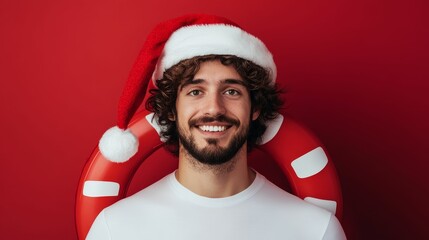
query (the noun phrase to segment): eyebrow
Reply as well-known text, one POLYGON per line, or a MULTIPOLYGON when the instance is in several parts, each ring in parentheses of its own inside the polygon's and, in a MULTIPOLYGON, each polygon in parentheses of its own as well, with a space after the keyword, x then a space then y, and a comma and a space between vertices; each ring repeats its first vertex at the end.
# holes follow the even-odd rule
POLYGON ((243 80, 235 79, 224 79, 226 80, 222 80, 221 83, 228 84, 236 84, 244 86, 246 86, 245 82, 243 80))
POLYGON ((206 80, 202 79, 191 79, 186 81, 180 86, 180 90, 181 90, 187 86, 192 84, 193 85, 199 84, 204 82, 206 80))
MULTIPOLYGON (((180 90, 181 90, 187 86, 190 85, 195 85, 200 84, 206 82, 206 80, 202 79, 192 79, 185 82, 180 86, 180 90)), ((241 85, 247 87, 243 80, 235 79, 225 79, 220 81, 221 84, 236 84, 241 85)))

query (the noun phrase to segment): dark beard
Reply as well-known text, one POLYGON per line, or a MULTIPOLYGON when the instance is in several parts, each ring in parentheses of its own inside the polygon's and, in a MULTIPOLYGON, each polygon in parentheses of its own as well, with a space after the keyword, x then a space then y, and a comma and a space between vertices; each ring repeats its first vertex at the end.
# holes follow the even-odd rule
MULTIPOLYGON (((195 140, 193 136, 187 137, 183 134, 180 128, 178 128, 178 133, 181 144, 188 153, 194 158, 201 163, 208 165, 220 165, 225 163, 229 161, 234 157, 244 144, 247 139, 249 130, 248 125, 244 128, 234 136, 230 143, 226 147, 222 147, 218 146, 218 140, 213 138, 205 139, 209 145, 199 150, 196 145, 195 140)), ((240 125, 235 120, 231 120, 224 118, 220 119, 230 123, 238 127, 240 125)), ((194 122, 196 121, 189 121, 190 128, 195 127, 194 122)), ((207 118, 201 122, 207 122, 214 121, 213 119, 207 118)))

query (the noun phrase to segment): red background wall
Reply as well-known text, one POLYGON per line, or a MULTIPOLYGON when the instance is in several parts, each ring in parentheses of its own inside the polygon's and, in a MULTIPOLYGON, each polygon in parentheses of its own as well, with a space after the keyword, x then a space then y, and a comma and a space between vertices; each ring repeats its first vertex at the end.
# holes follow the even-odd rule
POLYGON ((330 0, 238 1, 132 1, 43 1, 1 0, 0 5, 0 122, 0 239, 76 239, 74 220, 74 198, 79 177, 86 160, 102 133, 115 123, 117 101, 129 70, 149 30, 160 21, 191 12, 210 13, 229 17, 263 40, 273 52, 279 69, 279 79, 288 92, 286 96, 289 114, 304 123, 316 133, 328 148, 338 169, 344 193, 344 226, 350 239, 421 239, 429 233, 424 227, 429 220, 429 211, 425 197, 429 193, 427 170, 429 166, 427 154, 429 122, 428 46, 429 40, 426 1, 392 0, 376 1, 371 0, 351 1, 330 0))

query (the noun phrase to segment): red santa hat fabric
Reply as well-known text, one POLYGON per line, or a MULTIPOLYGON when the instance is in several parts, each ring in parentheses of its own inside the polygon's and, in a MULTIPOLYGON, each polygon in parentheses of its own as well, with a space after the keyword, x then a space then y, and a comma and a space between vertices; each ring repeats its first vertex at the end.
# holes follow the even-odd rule
POLYGON ((106 131, 99 143, 99 148, 104 157, 113 162, 124 162, 131 158, 138 150, 138 140, 127 128, 131 119, 144 99, 147 88, 151 79, 156 80, 162 78, 164 71, 183 60, 198 56, 214 54, 219 55, 233 55, 253 62, 267 69, 270 73, 271 80, 275 83, 276 75, 276 67, 271 54, 262 41, 242 29, 235 23, 225 18, 216 16, 200 14, 190 14, 158 24, 149 34, 137 59, 131 71, 119 102, 118 111, 117 126, 113 127, 106 131))

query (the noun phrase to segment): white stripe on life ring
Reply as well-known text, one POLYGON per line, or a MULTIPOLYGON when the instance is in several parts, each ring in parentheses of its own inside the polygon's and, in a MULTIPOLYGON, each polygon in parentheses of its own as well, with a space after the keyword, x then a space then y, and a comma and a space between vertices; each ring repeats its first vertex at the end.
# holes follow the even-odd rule
POLYGON ((337 206, 337 202, 336 201, 321 199, 310 197, 305 197, 304 200, 315 205, 325 209, 331 212, 335 215, 337 206))
POLYGON ((87 180, 89 181, 85 181, 83 189, 83 195, 89 197, 101 197, 114 196, 118 196, 119 192, 120 185, 116 182, 106 181, 93 181, 87 180))
POLYGON ((154 128, 160 137, 160 139, 162 142, 166 142, 168 139, 163 138, 161 135, 161 131, 166 131, 166 128, 162 126, 159 125, 157 121, 158 121, 158 117, 153 113, 151 113, 147 115, 146 114, 145 118, 150 125, 154 128))
POLYGON ((317 147, 291 162, 292 167, 299 178, 306 178, 314 175, 318 173, 323 170, 323 168, 327 165, 328 161, 328 159, 325 153, 321 147, 317 147))
POLYGON ((267 143, 273 139, 276 135, 280 129, 284 120, 284 116, 279 113, 276 118, 272 120, 267 123, 267 128, 261 138, 259 143, 256 144, 260 145, 263 145, 267 143))

